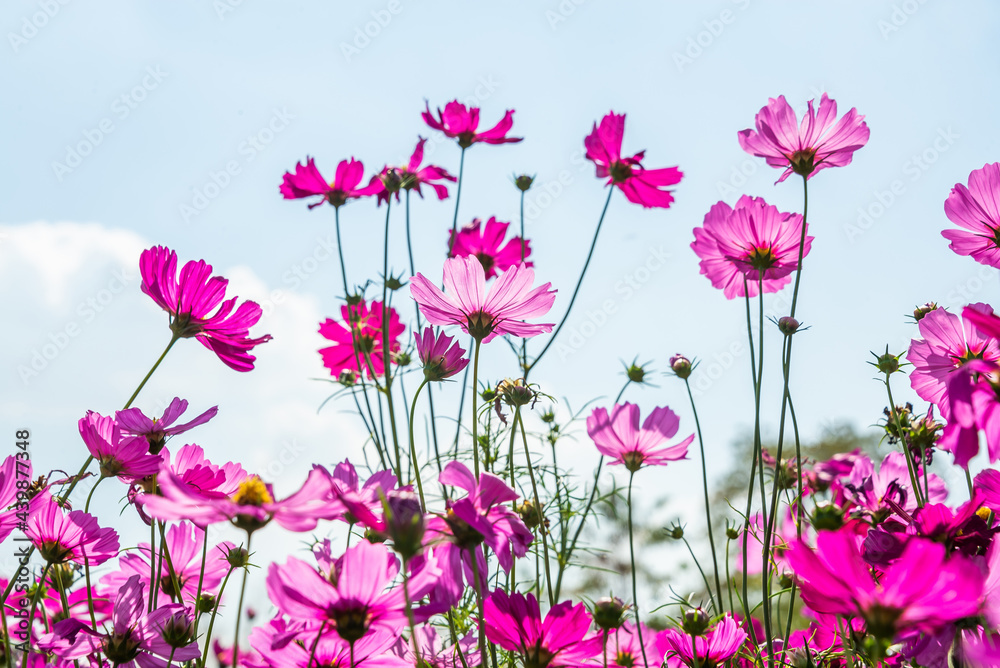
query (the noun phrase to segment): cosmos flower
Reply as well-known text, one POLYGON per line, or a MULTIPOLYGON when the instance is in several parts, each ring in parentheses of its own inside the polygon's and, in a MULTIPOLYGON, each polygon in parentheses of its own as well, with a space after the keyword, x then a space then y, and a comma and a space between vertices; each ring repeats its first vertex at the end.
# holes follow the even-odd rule
POLYGON ((534 264, 526 259, 531 253, 529 242, 516 236, 503 243, 510 223, 498 221, 495 217, 490 217, 484 226, 481 219, 477 218, 456 233, 451 235, 449 248, 451 249, 450 257, 461 257, 474 256, 482 263, 487 279, 494 278, 498 274, 523 263, 528 268, 534 264))
POLYGON ((625 622, 622 626, 610 632, 607 639, 605 653, 607 665, 619 668, 642 668, 644 655, 649 667, 654 668, 663 664, 665 651, 659 647, 656 641, 656 633, 644 624, 642 626, 642 636, 643 642, 641 646, 635 623, 625 622), (643 644, 646 648, 643 655, 643 644))
POLYGON ((425 378, 429 381, 441 381, 450 377, 463 370, 470 362, 469 358, 465 356, 466 352, 454 339, 439 332, 435 335, 434 328, 427 326, 422 333, 414 332, 418 355, 423 367, 425 378))
POLYGON ((411 279, 410 287, 412 296, 429 322, 435 325, 458 325, 480 342, 488 342, 497 336, 509 334, 525 338, 552 331, 552 324, 529 324, 525 319, 544 315, 550 310, 555 298, 555 290, 548 290, 551 284, 547 283, 532 289, 535 271, 522 265, 508 269, 486 291, 484 266, 474 257, 446 259, 444 266, 444 292, 420 273, 411 279))
POLYGON ((294 173, 286 172, 279 190, 285 199, 296 199, 319 196, 319 200, 308 205, 311 209, 327 201, 337 209, 349 200, 378 194, 385 187, 377 175, 372 178, 367 186, 357 188, 363 179, 364 171, 363 162, 352 159, 339 162, 333 182, 327 183, 316 167, 313 158, 307 157, 307 164, 297 163, 294 173))
POLYGON ((162 416, 158 418, 149 418, 138 408, 130 408, 116 412, 115 420, 123 433, 133 436, 142 436, 149 442, 149 450, 151 454, 158 454, 169 437, 179 434, 206 423, 214 417, 218 411, 217 406, 211 408, 186 423, 174 424, 186 410, 188 406, 188 401, 175 397, 164 411, 162 416))
POLYGON ((945 213, 950 220, 963 229, 947 229, 942 231, 942 235, 951 242, 949 246, 956 254, 969 256, 984 265, 1000 268, 1000 163, 992 163, 970 173, 967 186, 961 183, 956 184, 944 204, 945 213))
POLYGON ((823 93, 818 110, 814 109, 814 100, 809 100, 806 114, 799 123, 793 110, 783 96, 769 99, 768 104, 759 111, 755 118, 756 130, 748 129, 738 132, 738 140, 743 150, 752 155, 765 158, 767 165, 784 170, 777 182, 784 181, 792 172, 809 178, 822 169, 845 166, 851 163, 855 151, 865 146, 869 138, 869 128, 854 107, 837 121, 837 103, 823 93))
MULTIPOLYGON (((700 258, 700 272, 708 278, 714 287, 722 289, 727 300, 746 296, 755 297, 758 293, 758 283, 762 279, 764 293, 776 292, 791 281, 791 275, 797 268, 803 220, 801 215, 782 212, 762 199, 743 195, 733 208, 721 201, 711 207, 704 219, 703 225, 694 229, 695 240, 690 246, 700 258)), ((813 237, 806 235, 803 257, 809 253, 813 237)))
POLYGON ((684 174, 677 168, 646 169, 641 164, 645 151, 641 151, 631 157, 622 157, 621 150, 624 130, 625 116, 612 111, 601 120, 600 126, 595 123, 591 134, 585 138, 586 158, 595 163, 597 178, 608 178, 607 185, 617 186, 624 194, 628 200, 648 208, 669 208, 674 199, 671 191, 665 188, 680 182, 684 174))
POLYGON ((669 666, 670 657, 675 657, 685 666, 700 666, 706 668, 714 668, 722 665, 736 654, 747 639, 747 634, 731 616, 726 615, 703 634, 693 637, 678 629, 667 629, 657 634, 657 645, 667 657, 669 666), (694 662, 694 650, 697 646, 698 662, 694 662))
POLYGON ((124 482, 130 482, 156 473, 160 469, 161 457, 150 453, 146 438, 139 436, 123 436, 120 427, 112 416, 106 417, 89 410, 86 415, 78 421, 79 432, 91 455, 99 464, 102 477, 117 477, 124 482))
POLYGON ((344 506, 345 512, 340 518, 351 524, 359 523, 368 528, 379 531, 384 530, 382 498, 396 488, 397 479, 391 471, 378 471, 369 476, 362 486, 355 468, 347 459, 336 466, 331 477, 332 490, 335 497, 344 506))
POLYGON ((677 444, 657 449, 663 443, 675 435, 679 427, 679 418, 669 407, 658 407, 652 411, 640 428, 640 408, 628 402, 613 406, 610 416, 605 408, 596 408, 587 419, 587 431, 599 451, 612 459, 614 464, 624 464, 632 473, 645 465, 660 465, 686 458, 688 447, 694 438, 694 433, 677 444))
MULTIPOLYGON (((349 306, 345 304, 341 308, 342 323, 329 318, 320 324, 319 333, 335 344, 319 350, 324 365, 335 378, 344 370, 360 371, 364 368, 370 378, 383 375, 385 371, 383 322, 384 310, 382 302, 375 301, 369 306, 363 299, 357 304, 349 306)), ((405 329, 396 310, 389 308, 389 338, 390 354, 400 351, 399 337, 405 329)))
POLYGON ((143 252, 140 259, 140 268, 142 279, 141 289, 170 315, 170 328, 176 338, 196 337, 202 344, 217 354, 221 361, 234 370, 244 372, 252 370, 255 359, 248 351, 272 338, 269 334, 255 339, 249 338, 249 328, 258 322, 262 314, 261 306, 251 301, 245 301, 235 309, 237 297, 223 301, 228 280, 218 276, 211 276, 212 267, 203 260, 187 262, 181 269, 179 279, 177 272, 178 257, 175 252, 163 246, 156 246, 143 252))
POLYGON ((15 455, 9 455, 0 466, 0 542, 4 541, 21 522, 27 510, 27 506, 18 506, 18 480, 31 480, 32 474, 31 458, 19 458, 15 455), (17 516, 21 512, 21 519, 17 516))
POLYGON ((43 558, 52 565, 70 561, 83 564, 85 560, 91 565, 98 565, 117 555, 119 548, 118 534, 112 529, 100 527, 96 518, 85 512, 76 510, 65 513, 47 489, 34 497, 29 503, 29 516, 25 533, 43 558))
MULTIPOLYGON (((257 663, 244 665, 277 668, 314 668, 318 667, 361 668, 412 668, 415 663, 406 661, 397 654, 391 651, 398 642, 398 630, 387 631, 380 628, 371 631, 352 644, 342 638, 335 631, 326 630, 320 635, 320 627, 309 623, 291 622, 281 617, 276 617, 269 624, 255 627, 250 633, 251 653, 257 663), (315 642, 315 652, 311 651, 315 642)), ((231 663, 232 649, 220 647, 220 664, 224 667, 231 663)), ((240 650, 240 660, 243 664, 246 650, 240 650)))
POLYGON ((506 650, 516 653, 521 656, 526 666, 533 668, 556 668, 588 665, 601 654, 602 642, 600 635, 590 634, 591 618, 583 603, 573 605, 567 601, 552 606, 543 621, 537 600, 532 594, 524 595, 517 593, 508 595, 498 588, 484 603, 484 630, 489 641, 506 650))
MULTIPOLYGON (((384 179, 393 170, 399 179, 399 188, 395 190, 396 201, 399 201, 399 189, 406 190, 414 190, 422 198, 423 196, 421 186, 426 184, 432 188, 440 201, 448 197, 448 188, 441 181, 455 182, 457 179, 442 168, 434 165, 421 166, 424 154, 424 146, 427 140, 419 136, 417 145, 413 152, 407 165, 403 167, 393 168, 386 166, 379 175, 384 179)), ((380 203, 388 200, 392 193, 388 189, 384 189, 378 193, 378 199, 380 203)))
POLYGON ((446 104, 443 112, 438 107, 436 119, 432 113, 427 102, 425 111, 421 113, 422 118, 429 127, 443 132, 446 136, 457 139, 460 147, 467 148, 473 144, 481 142, 490 144, 513 143, 520 142, 524 138, 508 137, 507 134, 512 127, 514 110, 507 110, 504 118, 492 128, 481 132, 477 132, 480 109, 476 107, 469 108, 455 100, 446 104))
MULTIPOLYGON (((901 451, 889 452, 882 461, 877 474, 871 459, 864 455, 856 458, 848 479, 844 484, 844 493, 845 497, 878 523, 894 512, 893 504, 911 514, 917 510, 917 500, 912 487, 905 455, 901 451)), ((934 474, 928 474, 928 498, 924 501, 931 503, 943 502, 947 497, 947 489, 943 480, 934 474)), ((918 478, 922 481, 922 467, 918 467, 918 478)))

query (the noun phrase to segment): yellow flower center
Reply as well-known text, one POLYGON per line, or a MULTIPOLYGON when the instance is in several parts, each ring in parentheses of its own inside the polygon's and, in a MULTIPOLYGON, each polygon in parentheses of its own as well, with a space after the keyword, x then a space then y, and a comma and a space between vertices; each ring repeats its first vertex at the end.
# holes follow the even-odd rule
POLYGON ((266 504, 274 503, 274 499, 268 491, 266 486, 257 475, 252 475, 242 482, 237 490, 232 496, 232 500, 239 505, 246 505, 260 507, 266 504))

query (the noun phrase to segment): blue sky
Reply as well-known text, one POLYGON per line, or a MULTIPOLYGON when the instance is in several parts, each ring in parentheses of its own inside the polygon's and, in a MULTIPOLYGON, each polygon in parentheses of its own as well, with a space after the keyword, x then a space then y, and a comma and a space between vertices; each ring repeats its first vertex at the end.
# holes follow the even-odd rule
MULTIPOLYGON (((235 458, 269 473, 283 495, 303 479, 310 464, 358 457, 361 429, 342 403, 316 411, 326 394, 316 324, 339 308, 340 270, 331 252, 332 210, 280 199, 280 175, 310 154, 330 174, 340 159, 355 155, 371 171, 407 159, 419 134, 429 138, 427 159, 457 173, 459 149, 420 122, 425 99, 436 107, 456 98, 477 103, 486 127, 514 107, 517 145, 473 147, 468 153, 459 220, 480 216, 516 221, 518 200, 511 173, 538 174, 526 208, 537 276, 560 290, 551 319, 561 318, 606 194, 582 155, 582 139, 608 110, 627 113, 624 151, 646 150, 647 167, 678 166, 686 173, 670 210, 645 210, 614 195, 590 273, 562 341, 532 375, 544 391, 577 405, 618 393, 622 360, 652 359, 658 371, 675 351, 703 359, 702 379, 694 378, 713 471, 726 470, 729 443, 753 424, 743 304, 727 302, 699 273, 690 233, 713 203, 751 193, 787 211, 802 210, 799 180, 773 185, 780 172, 742 152, 735 138, 770 97, 783 94, 797 110, 823 92, 866 115, 872 138, 848 168, 825 170, 810 183, 810 223, 816 239, 804 273, 799 314, 810 327, 797 345, 793 382, 798 416, 807 437, 842 419, 864 428, 879 418, 886 400, 867 363, 870 349, 903 350, 916 332, 904 315, 930 299, 952 308, 1000 294, 996 273, 947 250, 943 202, 952 186, 1000 155, 996 123, 998 54, 993 44, 1000 12, 992 2, 671 2, 527 1, 497 4, 395 0, 354 2, 74 2, 9 0, 0 11, 4 183, 0 222, 0 290, 8 311, 0 388, 2 433, 32 428, 38 468, 76 468, 83 452, 74 423, 88 408, 107 414, 122 404, 168 339, 165 316, 138 290, 137 260, 142 248, 165 243, 187 260, 204 258, 230 279, 235 294, 263 302, 269 311, 257 329, 276 336, 259 350, 259 369, 245 377, 231 372, 193 341, 177 347, 137 403, 152 412, 178 394, 199 411, 219 403, 220 415, 197 436, 218 459, 235 458), (48 344, 59 349, 35 374, 22 372, 48 344)), ((341 211, 349 275, 358 282, 381 271, 383 210, 363 201, 341 211)), ((418 270, 438 277, 454 204, 429 198, 411 207, 418 270)), ((685 435, 693 426, 680 382, 658 377, 658 386, 626 395, 644 406, 669 405, 679 411, 685 435)), ((675 467, 647 475, 644 484, 687 493, 692 469, 675 467)), ((499 341, 484 351, 486 377, 515 374, 507 346, 499 341)), ((772 366, 765 379, 766 430, 776 430, 780 373, 772 366)), ((594 455, 586 437, 566 444, 567 460, 588 471, 594 455)), ((406 266, 405 246, 394 236, 390 263, 399 272, 406 266)), ((120 499, 107 488, 98 502, 112 509, 120 499)), ((898 381, 897 400, 913 399, 905 380, 898 381)), ((392 229, 402 231, 402 210, 394 210, 392 229)), ((781 304, 769 299, 769 313, 783 315, 781 304)))

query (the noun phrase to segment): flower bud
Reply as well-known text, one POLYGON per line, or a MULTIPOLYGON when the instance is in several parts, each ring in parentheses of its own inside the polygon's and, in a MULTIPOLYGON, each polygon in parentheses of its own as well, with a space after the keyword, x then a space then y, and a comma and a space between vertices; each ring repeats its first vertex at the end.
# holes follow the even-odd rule
POLYGON ((676 524, 669 528, 669 535, 672 539, 679 540, 684 537, 684 532, 683 527, 678 524, 676 524))
POLYGON ((683 612, 681 625, 683 630, 689 635, 694 636, 701 636, 708 629, 711 620, 707 613, 699 607, 698 608, 690 609, 683 612))
POLYGON ((606 631, 620 628, 623 624, 625 620, 625 613, 628 607, 619 597, 604 597, 595 601, 592 613, 593 620, 598 627, 606 631))
POLYGON ((684 356, 678 353, 670 358, 669 361, 671 368, 675 375, 682 379, 686 379, 690 376, 693 369, 693 366, 690 360, 684 356))
POLYGON ((799 321, 792 317, 788 316, 785 316, 778 319, 777 324, 780 331, 787 336, 794 334, 799 329, 800 325, 799 321))
POLYGON ((425 527, 424 517, 418 497, 411 491, 394 491, 384 501, 384 513, 388 536, 392 539, 394 548, 401 556, 405 562, 418 554, 421 550, 425 527))
POLYGON ((402 176, 396 168, 386 168, 379 176, 384 186, 387 193, 395 193, 399 191, 402 185, 402 176))
POLYGON ((549 424, 553 423, 555 419, 555 413, 550 409, 542 413, 540 417, 543 422, 549 424))
POLYGON ((900 367, 899 359, 901 354, 895 355, 888 352, 888 345, 884 353, 880 355, 873 352, 871 354, 876 358, 876 362, 870 363, 874 366, 882 373, 888 375, 899 371, 900 367))
POLYGON ((784 572, 786 573, 782 573, 778 580, 779 585, 782 589, 786 589, 792 586, 793 582, 793 578, 790 573, 784 572))
POLYGON ((840 529, 844 523, 844 514, 842 510, 835 505, 828 502, 824 502, 817 505, 813 516, 812 523, 817 530, 825 530, 834 531, 840 529))
POLYGON ((358 373, 354 370, 348 369, 343 371, 339 374, 337 382, 342 385, 349 388, 355 386, 358 381, 358 373))
POLYGON ((161 633, 163 639, 170 647, 179 648, 187 646, 194 640, 193 633, 193 624, 186 610, 177 612, 171 616, 164 622, 161 633))
POLYGON ((398 277, 392 276, 390 275, 385 281, 385 285, 388 290, 393 291, 397 291, 401 289, 406 285, 407 285, 407 281, 402 281, 402 274, 398 277))
POLYGON ((940 307, 934 302, 929 302, 921 306, 916 307, 913 313, 914 322, 919 322, 924 316, 933 311, 938 309, 940 307))
POLYGON ((249 553, 244 547, 235 547, 234 548, 230 548, 226 555, 227 562, 234 568, 246 567, 249 563, 249 553))
POLYGON ((197 604, 197 611, 200 613, 210 613, 215 609, 217 602, 216 597, 209 594, 203 594, 199 598, 197 604))
POLYGON ((525 192, 531 188, 535 177, 524 174, 514 176, 514 182, 517 188, 523 192, 525 192))
POLYGON ((410 364, 412 360, 410 354, 405 351, 400 351, 395 353, 391 353, 391 359, 397 366, 404 367, 410 364))
POLYGON ((737 527, 733 526, 727 526, 726 531, 726 535, 728 540, 736 540, 740 536, 740 531, 737 527))
POLYGON ((53 590, 57 591, 67 591, 72 586, 75 574, 72 566, 66 563, 54 564, 50 567, 49 574, 49 581, 53 590))
POLYGON ((533 529, 541 524, 543 518, 541 514, 530 500, 525 500, 523 503, 515 505, 515 509, 522 521, 528 529, 533 529))

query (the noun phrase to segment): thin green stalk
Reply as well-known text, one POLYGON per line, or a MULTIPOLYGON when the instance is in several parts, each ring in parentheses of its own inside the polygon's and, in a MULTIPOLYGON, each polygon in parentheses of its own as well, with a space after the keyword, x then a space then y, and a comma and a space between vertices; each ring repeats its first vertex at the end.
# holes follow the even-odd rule
POLYGON ((911 455, 910 450, 907 446, 904 434, 892 395, 889 378, 890 374, 886 373, 884 383, 886 388, 890 406, 890 415, 896 425, 898 435, 899 434, 903 452, 907 462, 912 488, 918 508, 922 508, 925 502, 920 492, 920 488, 916 472, 916 468, 911 455))
POLYGON ((197 613, 202 591, 206 564, 207 560, 208 544, 207 525, 203 532, 202 540, 203 544, 199 577, 194 604, 194 608, 196 612, 194 622, 194 630, 193 637, 197 638, 198 634, 197 632, 201 617, 200 611, 197 613))
MULTIPOLYGON (((764 478, 764 465, 760 423, 760 414, 762 379, 764 355, 764 320, 763 297, 763 271, 759 271, 758 276, 758 295, 759 309, 758 332, 758 359, 757 384, 755 394, 755 422, 754 433, 755 451, 759 459, 758 468, 761 502, 762 524, 766 527, 768 519, 764 478)), ((771 628, 768 572, 766 566, 763 571, 762 589, 763 622, 767 643, 769 668, 773 668, 774 661, 773 637, 771 628)), ((763 559, 767 564, 770 551, 770 545, 762 544, 763 559)))
POLYGON ((632 491, 634 475, 634 470, 630 472, 627 496, 628 526, 633 602, 637 633, 639 642, 642 652, 644 668, 650 668, 646 654, 645 645, 642 635, 642 626, 639 609, 637 590, 637 578, 635 562, 632 509, 632 491))
POLYGON ((204 646, 200 668, 205 668, 209 652, 210 645, 213 633, 214 624, 217 616, 218 610, 221 604, 222 596, 231 575, 236 570, 235 567, 229 569, 221 584, 218 595, 211 615, 204 646))
POLYGON ((794 285, 792 302, 790 312, 790 316, 794 318, 795 314, 803 264, 805 242, 807 234, 808 196, 808 185, 807 176, 803 176, 803 191, 804 199, 802 223, 796 273, 796 277, 794 285))
POLYGON ((312 666, 315 656, 316 649, 328 622, 328 620, 324 620, 321 625, 316 637, 313 642, 311 646, 310 653, 307 665, 307 668, 312 668, 312 666))
MULTIPOLYGON (((531 461, 531 456, 527 441, 523 419, 520 412, 520 405, 515 411, 514 419, 519 423, 521 432, 529 475, 531 483, 536 511, 541 519, 542 515, 542 508, 531 461)), ((543 521, 540 521, 538 529, 541 535, 544 554, 544 567, 550 606, 555 605, 555 599, 553 594, 552 583, 549 564, 549 558, 547 542, 547 532, 543 521)))
POLYGON ((487 663, 486 644, 484 613, 484 602, 481 589, 481 577, 479 571, 476 547, 467 548, 471 559, 471 568, 473 573, 474 589, 477 600, 477 609, 479 625, 479 638, 480 660, 484 667, 487 663))
POLYGON ((718 605, 723 605, 717 557, 712 526, 708 488, 706 457, 701 427, 695 403, 688 379, 686 376, 684 380, 691 406, 696 426, 701 457, 703 480, 703 487, 707 528, 713 560, 713 569, 718 605))
MULTIPOLYGON (((520 190, 520 231, 521 255, 520 260, 523 265, 526 254, 524 205, 526 190, 520 190)), ((525 374, 527 372, 527 339, 522 337, 521 344, 520 365, 525 374)))
POLYGON ((422 512, 426 512, 426 506, 420 474, 420 468, 415 447, 414 426, 414 421, 416 413, 416 403, 421 391, 428 383, 426 376, 414 394, 410 411, 409 420, 409 429, 410 453, 413 469, 418 490, 421 507, 422 512))
POLYGON ((384 383, 389 419, 397 466, 397 479, 402 480, 400 449, 396 423, 392 391, 391 352, 389 340, 390 320, 390 310, 388 298, 388 282, 389 278, 388 255, 391 205, 391 197, 386 200, 387 206, 386 210, 383 263, 382 323, 384 383))
POLYGON ((579 292, 594 252, 602 225, 615 187, 611 186, 610 190, 597 225, 591 245, 583 267, 567 308, 566 312, 546 344, 541 351, 530 364, 525 363, 525 381, 529 373, 538 363, 556 339, 560 331, 567 321, 579 292))
POLYGON ((449 241, 449 247, 448 258, 452 256, 453 247, 457 236, 457 224, 464 170, 464 159, 466 148, 462 146, 460 157, 460 165, 458 177, 456 185, 456 190, 455 205, 453 219, 453 224, 449 241))
POLYGON ((418 666, 421 665, 421 657, 417 643, 415 631, 415 621, 412 609, 412 602, 409 591, 408 560, 404 559, 402 564, 403 586, 405 609, 411 635, 411 643, 413 648, 415 664, 418 666))
POLYGON ((700 668, 700 664, 697 647, 696 636, 690 636, 692 641, 692 654, 693 668, 700 668))
POLYGON ((713 612, 721 612, 719 605, 722 605, 716 603, 716 599, 712 592, 710 583, 705 573, 691 547, 686 537, 681 538, 687 548, 692 559, 703 580, 707 592, 710 598, 710 601, 713 612))
MULTIPOLYGON (((245 593, 249 570, 249 565, 245 565, 237 608, 237 612, 234 635, 233 650, 233 661, 232 665, 234 668, 239 666, 238 660, 239 652, 239 634, 245 593)), ((246 548, 249 559, 252 532, 247 531, 247 546, 246 548)))
POLYGON ((479 454, 478 431, 477 403, 478 391, 478 372, 481 340, 477 338, 475 344, 473 367, 472 394, 472 434, 474 461, 474 472, 476 480, 479 481, 480 471, 479 454))
POLYGON ((165 668, 171 668, 173 659, 176 649, 176 647, 172 647, 168 660, 167 667, 165 668))

